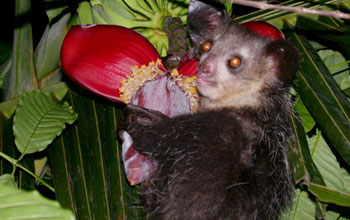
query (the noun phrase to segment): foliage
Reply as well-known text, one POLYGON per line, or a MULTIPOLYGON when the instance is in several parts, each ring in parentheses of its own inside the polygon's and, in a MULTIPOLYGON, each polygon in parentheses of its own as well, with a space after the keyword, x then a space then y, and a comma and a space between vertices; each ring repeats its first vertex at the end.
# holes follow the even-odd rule
POLYGON ((70 210, 65 209, 61 209, 57 201, 52 201, 42 196, 36 191, 28 192, 21 190, 5 185, 0 185, 0 207, 1 219, 32 219, 55 220, 71 220, 75 219, 73 215, 70 210))
POLYGON ((65 128, 65 123, 71 124, 76 120, 77 116, 72 110, 68 103, 64 103, 60 105, 54 101, 52 97, 48 94, 43 93, 39 91, 34 91, 24 94, 18 106, 14 119, 14 126, 13 126, 15 138, 15 142, 18 149, 22 154, 32 153, 44 150, 52 141, 56 136, 60 135, 61 131, 65 128))
POLYGON ((0 213, 3 219, 18 219, 34 217, 46 219, 73 219, 74 217, 66 211, 59 209, 58 203, 50 202, 37 194, 38 192, 29 193, 21 192, 11 189, 7 189, 8 187, 17 188, 14 175, 17 167, 25 171, 51 190, 54 191, 54 189, 33 173, 19 163, 25 155, 44 150, 52 141, 65 127, 65 123, 71 124, 76 120, 77 116, 67 104, 59 105, 49 94, 36 90, 24 94, 19 103, 14 119, 13 126, 15 137, 15 142, 18 150, 21 154, 20 158, 16 160, 0 151, 0 156, 12 164, 13 169, 11 174, 4 174, 0 176, 0 202, 7 205, 0 206, 0 213), (31 207, 36 205, 36 210, 31 207))
MULTIPOLYGON (((123 25, 141 32, 155 45, 162 55, 166 55, 168 40, 162 29, 162 16, 178 16, 185 22, 188 1, 153 1, 99 0, 83 1, 45 0, 46 10, 49 22, 37 46, 33 45, 31 24, 27 22, 15 28, 12 48, 0 41, 0 66, 3 101, 0 105, 1 118, 0 125, 1 132, 0 141, 0 183, 27 189, 40 188, 44 184, 55 191, 55 197, 61 206, 71 208, 78 219, 143 219, 136 194, 137 188, 129 187, 123 173, 116 133, 117 121, 122 112, 122 106, 92 95, 66 80, 62 84, 62 73, 59 67, 59 54, 62 41, 70 25, 77 23, 105 23, 123 25), (38 166, 39 158, 48 157, 51 172, 47 172, 48 163, 44 163, 38 166), (39 131, 42 126, 53 126, 46 135, 39 131), (78 121, 63 130, 65 123, 72 124, 76 117, 72 110, 79 114, 78 121), (62 100, 70 104, 57 104, 53 99, 62 100), (31 177, 27 177, 23 170, 28 170, 31 177), (46 92, 35 91, 25 95, 23 94, 36 89, 46 92), (32 182, 32 175, 39 181, 32 182), (36 120, 29 120, 32 116, 36 120)), ((293 207, 285 213, 284 219, 350 219, 350 173, 350 106, 349 102, 350 88, 349 64, 350 52, 349 21, 312 15, 302 15, 283 11, 269 10, 256 10, 251 13, 242 15, 235 18, 238 22, 263 19, 283 29, 287 39, 293 42, 299 50, 302 60, 295 82, 293 94, 296 112, 299 118, 293 117, 293 123, 297 140, 294 146, 290 147, 290 160, 297 188, 293 207)), ((325 0, 305 1, 289 0, 276 2, 285 5, 330 10, 340 9, 349 12, 350 4, 339 0, 325 0)), ((47 203, 45 199, 34 193, 16 191, 21 201, 47 203)), ((16 18, 30 11, 29 0, 16 0, 16 18)), ((7 187, 0 185, 0 203, 4 205, 9 197, 1 197, 1 193, 15 193, 7 187)), ((49 201, 49 208, 55 207, 50 214, 67 212, 56 210, 57 202, 49 201)), ((233 15, 242 8, 234 4, 232 9, 233 15)), ((33 209, 40 215, 47 212, 33 209)), ((0 204, 0 217, 3 210, 0 204)))

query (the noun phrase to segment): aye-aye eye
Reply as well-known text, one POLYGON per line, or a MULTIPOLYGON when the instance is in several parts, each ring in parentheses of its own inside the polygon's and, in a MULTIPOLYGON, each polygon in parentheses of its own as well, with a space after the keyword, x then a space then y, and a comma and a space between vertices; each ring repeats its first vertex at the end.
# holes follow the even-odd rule
POLYGON ((236 68, 240 66, 242 61, 240 57, 239 56, 235 56, 231 58, 228 62, 228 63, 231 68, 236 68))
POLYGON ((210 41, 205 41, 203 44, 202 42, 201 49, 203 52, 207 52, 210 51, 210 50, 212 46, 212 42, 210 41))

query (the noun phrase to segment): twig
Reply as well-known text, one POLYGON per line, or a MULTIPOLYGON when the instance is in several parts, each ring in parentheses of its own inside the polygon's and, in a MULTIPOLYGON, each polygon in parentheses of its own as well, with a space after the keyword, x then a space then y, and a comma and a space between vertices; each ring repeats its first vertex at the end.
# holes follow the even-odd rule
POLYGON ((41 179, 32 172, 24 167, 17 162, 20 160, 16 160, 5 154, 1 152, 0 153, 0 157, 3 158, 12 164, 14 167, 13 173, 11 174, 12 176, 14 175, 15 167, 19 167, 20 168, 33 177, 38 181, 48 188, 50 190, 53 192, 56 190, 47 183, 41 179))
POLYGON ((261 9, 273 9, 289 11, 298 13, 303 14, 313 14, 337 18, 350 19, 350 14, 344 13, 338 10, 334 11, 327 11, 311 9, 303 7, 297 7, 285 6, 279 5, 269 4, 265 2, 259 2, 247 0, 229 0, 230 3, 236 4, 253 7, 261 9))
POLYGON ((55 193, 55 189, 49 185, 49 184, 44 181, 39 177, 32 172, 21 165, 20 164, 16 164, 16 166, 20 168, 33 177, 38 181, 45 186, 54 193, 55 193))

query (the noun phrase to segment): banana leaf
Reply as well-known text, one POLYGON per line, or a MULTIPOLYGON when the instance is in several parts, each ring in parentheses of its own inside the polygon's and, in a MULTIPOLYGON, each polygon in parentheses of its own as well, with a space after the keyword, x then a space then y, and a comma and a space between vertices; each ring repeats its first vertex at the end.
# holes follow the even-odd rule
POLYGON ((121 159, 120 148, 117 136, 117 122, 122 112, 123 106, 93 95, 89 94, 84 91, 79 93, 70 89, 64 100, 68 102, 79 115, 77 122, 63 131, 62 136, 55 140, 49 150, 48 156, 53 176, 57 200, 65 207, 71 208, 75 213, 77 219, 96 219, 101 220, 106 219, 142 219, 142 212, 138 205, 137 188, 129 186, 124 175, 121 159))

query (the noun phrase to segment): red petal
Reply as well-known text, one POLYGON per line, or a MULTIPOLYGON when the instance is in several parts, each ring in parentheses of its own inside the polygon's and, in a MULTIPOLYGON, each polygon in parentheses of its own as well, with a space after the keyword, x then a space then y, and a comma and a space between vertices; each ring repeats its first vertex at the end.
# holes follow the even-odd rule
POLYGON ((269 38, 270 40, 274 40, 285 39, 284 35, 281 30, 280 30, 274 26, 266 22, 262 21, 254 21, 250 22, 242 23, 241 25, 251 30, 257 34, 263 37, 269 38))
POLYGON ((93 92, 110 99, 121 102, 120 95, 118 90, 121 86, 121 80, 126 78, 130 73, 130 68, 135 65, 148 65, 150 61, 155 61, 161 57, 151 43, 145 38, 135 31, 120 26, 110 25, 86 25, 84 26, 75 26, 70 29, 66 36, 62 46, 61 55, 61 65, 66 74, 73 80, 80 85, 93 92))
POLYGON ((197 73, 198 59, 194 58, 182 64, 178 70, 179 74, 187 76, 195 76, 197 73))
POLYGON ((179 64, 178 70, 179 74, 187 76, 195 76, 197 73, 198 60, 194 55, 194 51, 191 49, 181 60, 179 64))

